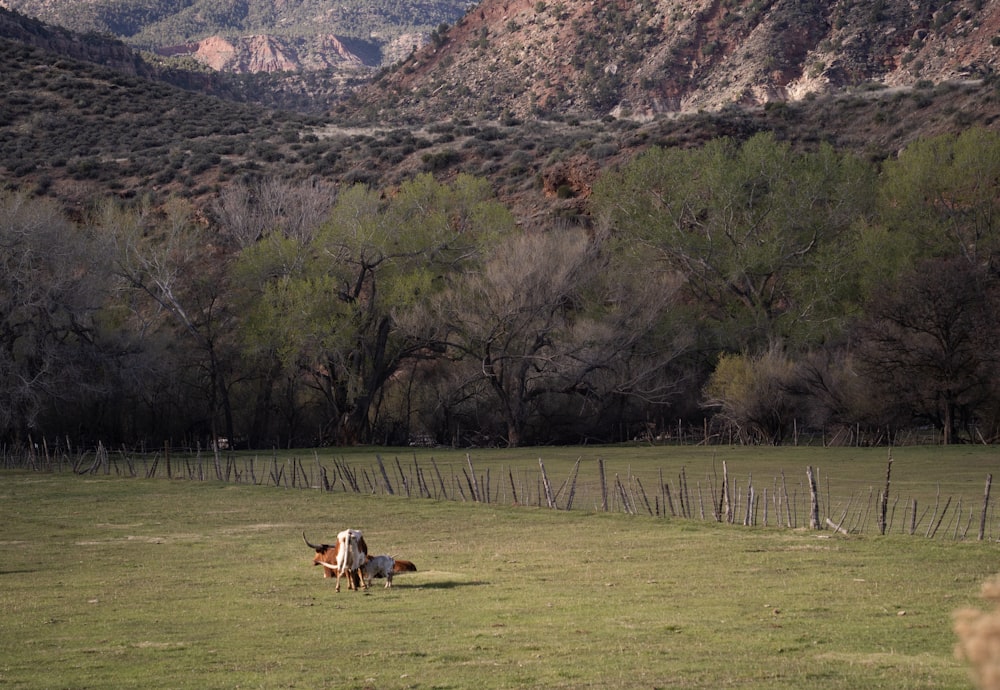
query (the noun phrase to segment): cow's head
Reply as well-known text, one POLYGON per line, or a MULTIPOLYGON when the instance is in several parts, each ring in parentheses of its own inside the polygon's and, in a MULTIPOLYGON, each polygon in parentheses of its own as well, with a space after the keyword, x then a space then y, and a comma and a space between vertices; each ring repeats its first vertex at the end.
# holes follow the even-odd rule
POLYGON ((324 577, 334 577, 336 572, 337 549, 337 544, 316 544, 310 543, 303 532, 303 539, 308 546, 316 551, 313 561, 314 566, 324 566, 323 571, 324 577))

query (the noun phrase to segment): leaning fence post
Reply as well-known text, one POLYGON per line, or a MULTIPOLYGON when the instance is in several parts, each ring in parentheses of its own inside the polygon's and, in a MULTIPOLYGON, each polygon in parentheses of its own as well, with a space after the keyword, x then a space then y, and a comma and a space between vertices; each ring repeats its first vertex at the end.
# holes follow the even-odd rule
POLYGON ((539 457, 539 464, 547 506, 551 509, 555 509, 556 507, 555 501, 551 487, 542 459, 539 457))
POLYGON ((720 515, 724 516, 725 523, 730 524, 733 522, 733 511, 731 499, 727 465, 726 461, 722 461, 723 475, 723 483, 721 501, 719 509, 720 515))
POLYGON ((469 469, 469 474, 470 490, 473 495, 473 499, 478 502, 482 501, 479 489, 478 482, 472 462, 470 454, 466 453, 466 457, 469 469))
POLYGON ((386 491, 391 495, 394 495, 394 491, 384 465, 384 461, 380 454, 376 454, 376 459, 382 475, 386 491))
POLYGON ((574 466, 567 500, 566 511, 571 510, 575 494, 577 479, 581 460, 579 457, 574 466))
POLYGON ((981 541, 984 539, 991 485, 992 478, 992 474, 987 474, 984 495, 983 507, 981 515, 980 525, 978 535, 978 540, 981 541))

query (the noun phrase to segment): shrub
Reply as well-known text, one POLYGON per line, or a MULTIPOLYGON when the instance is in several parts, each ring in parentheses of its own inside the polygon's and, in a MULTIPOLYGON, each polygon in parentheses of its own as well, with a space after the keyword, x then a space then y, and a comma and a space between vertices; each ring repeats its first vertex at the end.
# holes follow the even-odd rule
POLYGON ((422 161, 424 165, 424 169, 431 172, 444 170, 458 163, 461 159, 461 155, 456 151, 452 149, 444 149, 434 153, 425 153, 422 157, 422 161))

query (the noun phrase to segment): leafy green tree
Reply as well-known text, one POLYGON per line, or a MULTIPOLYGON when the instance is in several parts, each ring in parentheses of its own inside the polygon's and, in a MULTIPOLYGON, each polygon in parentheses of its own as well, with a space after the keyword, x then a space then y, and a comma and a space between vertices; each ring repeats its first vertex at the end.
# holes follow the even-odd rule
POLYGON ((995 408, 996 392, 988 382, 996 362, 995 274, 1000 242, 1000 134, 974 127, 959 134, 947 134, 913 142, 894 159, 885 162, 878 183, 878 216, 859 230, 855 254, 864 299, 864 317, 856 334, 856 352, 889 418, 902 425, 915 419, 936 425, 946 442, 955 442, 972 423, 990 416, 986 410, 995 408))
POLYGON ((900 267, 905 273, 918 258, 961 256, 974 263, 985 265, 996 262, 1000 247, 1000 133, 973 127, 958 134, 947 134, 910 143, 895 159, 884 162, 879 188, 879 219, 885 228, 881 241, 894 252, 912 258, 909 264, 900 267))
POLYGON ((616 174, 605 175, 595 186, 593 208, 623 241, 645 246, 650 260, 683 277, 687 294, 721 330, 722 344, 733 350, 766 348, 775 338, 796 337, 814 341, 840 328, 843 302, 850 299, 851 282, 837 278, 846 273, 843 254, 839 251, 853 225, 871 213, 873 207, 874 173, 869 165, 852 156, 839 154, 825 144, 812 153, 798 153, 769 134, 759 134, 741 144, 729 139, 714 140, 699 149, 652 149, 616 174))
POLYGON ((323 399, 326 423, 321 440, 345 444, 371 440, 385 386, 407 361, 433 356, 433 331, 403 332, 397 321, 443 286, 443 277, 475 261, 482 247, 513 228, 513 216, 494 200, 485 181, 463 175, 445 186, 422 174, 387 196, 359 185, 341 192, 326 223, 309 239, 275 235, 242 252, 241 281, 260 284, 249 313, 246 348, 276 353, 283 366, 323 399))

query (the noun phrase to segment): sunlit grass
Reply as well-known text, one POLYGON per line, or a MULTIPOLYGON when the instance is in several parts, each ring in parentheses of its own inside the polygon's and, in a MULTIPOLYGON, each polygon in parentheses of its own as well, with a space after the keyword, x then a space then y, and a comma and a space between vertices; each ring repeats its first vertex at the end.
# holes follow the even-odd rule
POLYGON ((838 536, 801 530, 750 528, 615 513, 594 513, 195 482, 7 473, 0 475, 0 518, 5 526, 0 545, 0 684, 10 687, 291 687, 466 688, 565 687, 951 688, 969 686, 967 668, 953 656, 952 611, 978 602, 979 584, 996 570, 997 543, 900 536, 838 536), (312 553, 300 537, 328 541, 345 526, 362 528, 373 550, 413 560, 420 571, 397 577, 393 589, 337 593, 311 564, 312 553))

